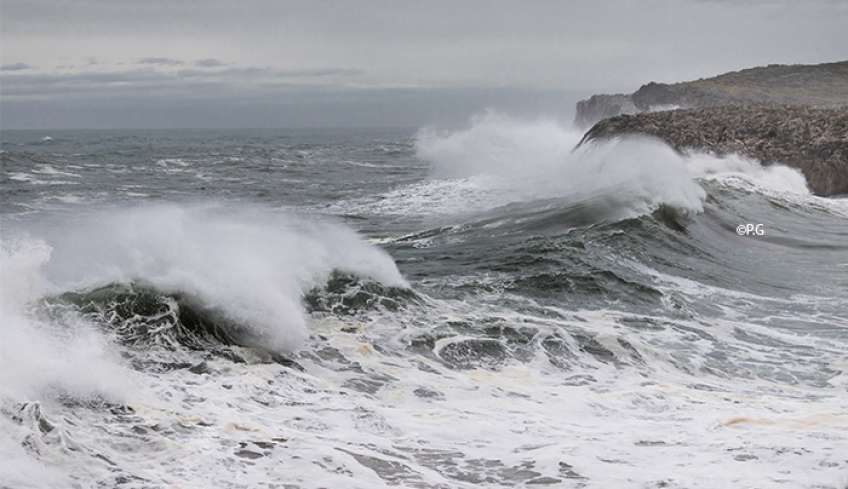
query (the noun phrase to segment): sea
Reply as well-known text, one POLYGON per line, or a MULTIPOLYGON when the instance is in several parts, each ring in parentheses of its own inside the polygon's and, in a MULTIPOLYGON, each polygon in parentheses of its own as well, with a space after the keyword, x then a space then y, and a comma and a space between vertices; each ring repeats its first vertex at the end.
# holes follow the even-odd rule
POLYGON ((0 488, 117 488, 132 489, 287 488, 846 488, 848 477, 848 199, 815 197, 798 171, 733 155, 681 154, 654 140, 632 137, 579 145, 582 133, 557 120, 509 117, 489 111, 458 127, 343 129, 2 131, 0 187, 0 488))

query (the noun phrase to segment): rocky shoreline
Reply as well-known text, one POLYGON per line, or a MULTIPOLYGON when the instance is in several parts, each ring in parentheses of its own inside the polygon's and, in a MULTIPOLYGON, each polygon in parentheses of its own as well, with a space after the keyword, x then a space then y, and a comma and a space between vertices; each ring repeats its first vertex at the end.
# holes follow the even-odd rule
POLYGON ((680 152, 698 150, 720 155, 735 153, 758 160, 764 164, 781 163, 801 171, 807 180, 810 190, 817 195, 830 196, 848 193, 848 108, 818 108, 805 106, 728 105, 723 106, 622 115, 603 120, 592 127, 585 135, 581 143, 627 135, 638 134, 659 138, 680 152))

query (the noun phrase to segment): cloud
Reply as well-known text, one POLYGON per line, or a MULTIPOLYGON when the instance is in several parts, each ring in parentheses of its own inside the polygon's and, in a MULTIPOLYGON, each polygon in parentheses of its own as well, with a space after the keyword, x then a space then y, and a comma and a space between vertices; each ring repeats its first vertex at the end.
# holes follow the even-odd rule
POLYGON ((144 58, 140 58, 137 62, 137 64, 153 65, 170 66, 178 66, 184 64, 184 62, 179 60, 165 57, 146 57, 144 58))
POLYGON ((207 68, 214 67, 219 67, 228 65, 226 63, 214 58, 206 58, 195 61, 195 66, 207 68))
MULTIPOLYGON (((846 59, 848 0, 603 0, 516 2, 510 0, 333 2, 308 0, 250 0, 251 8, 226 0, 144 0, 78 0, 72 8, 56 8, 55 0, 1 0, 0 37, 5 62, 24 60, 39 67, 35 70, 3 71, 3 99, 62 102, 68 96, 80 101, 83 93, 118 106, 125 97, 155 97, 176 92, 189 97, 267 93, 269 103, 290 86, 317 85, 341 89, 408 87, 425 90, 469 87, 522 90, 579 90, 587 92, 630 92, 650 81, 681 81, 769 63, 816 63, 846 59), (28 82, 8 76, 51 74, 56 77, 28 82), (100 64, 87 67, 84 56, 95 56, 100 64)), ((570 109, 569 103, 558 103, 560 110, 570 109)), ((117 119, 131 116, 115 110, 117 119)), ((429 98, 425 106, 436 106, 429 98)))
POLYGON ((16 62, 18 63, 0 65, 0 71, 18 71, 32 69, 33 67, 27 64, 20 62, 16 62))
POLYGON ((134 89, 155 83, 168 82, 169 76, 150 70, 135 70, 123 72, 42 73, 24 74, 6 74, 0 75, 0 80, 4 89, 4 98, 27 97, 59 97, 81 92, 88 92, 108 94, 111 88, 134 89))
POLYGON ((188 96, 199 96, 228 91, 264 92, 301 86, 345 87, 348 78, 363 73, 360 69, 336 67, 305 69, 276 70, 269 67, 231 67, 218 70, 196 69, 167 70, 172 65, 159 63, 165 68, 153 67, 108 71, 84 68, 80 71, 44 73, 0 73, 0 81, 3 85, 5 98, 46 98, 81 95, 104 97, 127 96, 139 91, 151 96, 162 94, 184 93, 188 96))
POLYGON ((340 76, 357 76, 362 74, 365 72, 359 69, 345 68, 319 68, 317 69, 291 70, 278 70, 274 72, 277 76, 284 77, 317 77, 340 76))
POLYGON ((267 90, 214 90, 204 86, 178 92, 150 92, 137 90, 105 97, 99 92, 95 92, 45 99, 0 99, 0 105, 7 128, 168 128, 190 127, 194 128, 321 127, 372 127, 376 126, 414 128, 423 124, 441 126, 465 122, 469 114, 491 109, 522 117, 550 116, 571 120, 572 113, 562 114, 562 110, 571 111, 577 98, 583 98, 589 94, 564 91, 529 91, 472 87, 462 89, 444 88, 342 88, 304 84, 267 90))
POLYGON ((226 69, 213 72, 204 70, 188 69, 178 71, 177 74, 182 77, 205 77, 250 78, 254 79, 261 78, 275 79, 282 78, 308 78, 341 77, 357 76, 363 74, 363 70, 353 68, 333 67, 306 69, 273 69, 269 67, 232 67, 226 69))

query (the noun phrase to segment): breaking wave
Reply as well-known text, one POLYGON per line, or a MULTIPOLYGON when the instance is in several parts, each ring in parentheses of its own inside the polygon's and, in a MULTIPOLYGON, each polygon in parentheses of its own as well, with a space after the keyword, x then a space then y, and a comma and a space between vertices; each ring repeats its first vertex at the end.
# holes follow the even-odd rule
POLYGON ((274 353, 295 352, 308 335, 304 297, 314 289, 322 290, 331 278, 345 273, 367 284, 372 281, 383 284, 367 286, 402 290, 408 287, 389 256, 340 224, 308 222, 260 207, 153 205, 105 210, 78 216, 69 216, 8 230, 2 245, 3 286, 0 297, 4 327, 0 344, 2 386, 17 386, 30 393, 48 385, 78 393, 119 392, 125 383, 119 360, 110 354, 109 339, 94 324, 112 324, 121 342, 202 347, 212 344, 249 346, 274 353), (109 368, 98 368, 96 362, 108 362, 109 368))

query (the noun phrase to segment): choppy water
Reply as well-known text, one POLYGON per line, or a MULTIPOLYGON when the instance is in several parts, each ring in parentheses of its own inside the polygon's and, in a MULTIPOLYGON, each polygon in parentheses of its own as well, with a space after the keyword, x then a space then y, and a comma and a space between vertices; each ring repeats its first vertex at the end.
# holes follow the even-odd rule
POLYGON ((848 201, 810 196, 798 172, 735 158, 683 157, 650 140, 625 140, 572 150, 581 135, 552 123, 517 121, 489 114, 454 132, 370 130, 3 132, 0 195, 0 487, 244 488, 699 487, 845 487, 848 473, 848 201), (738 236, 735 228, 742 223, 763 223, 764 235, 738 236))

